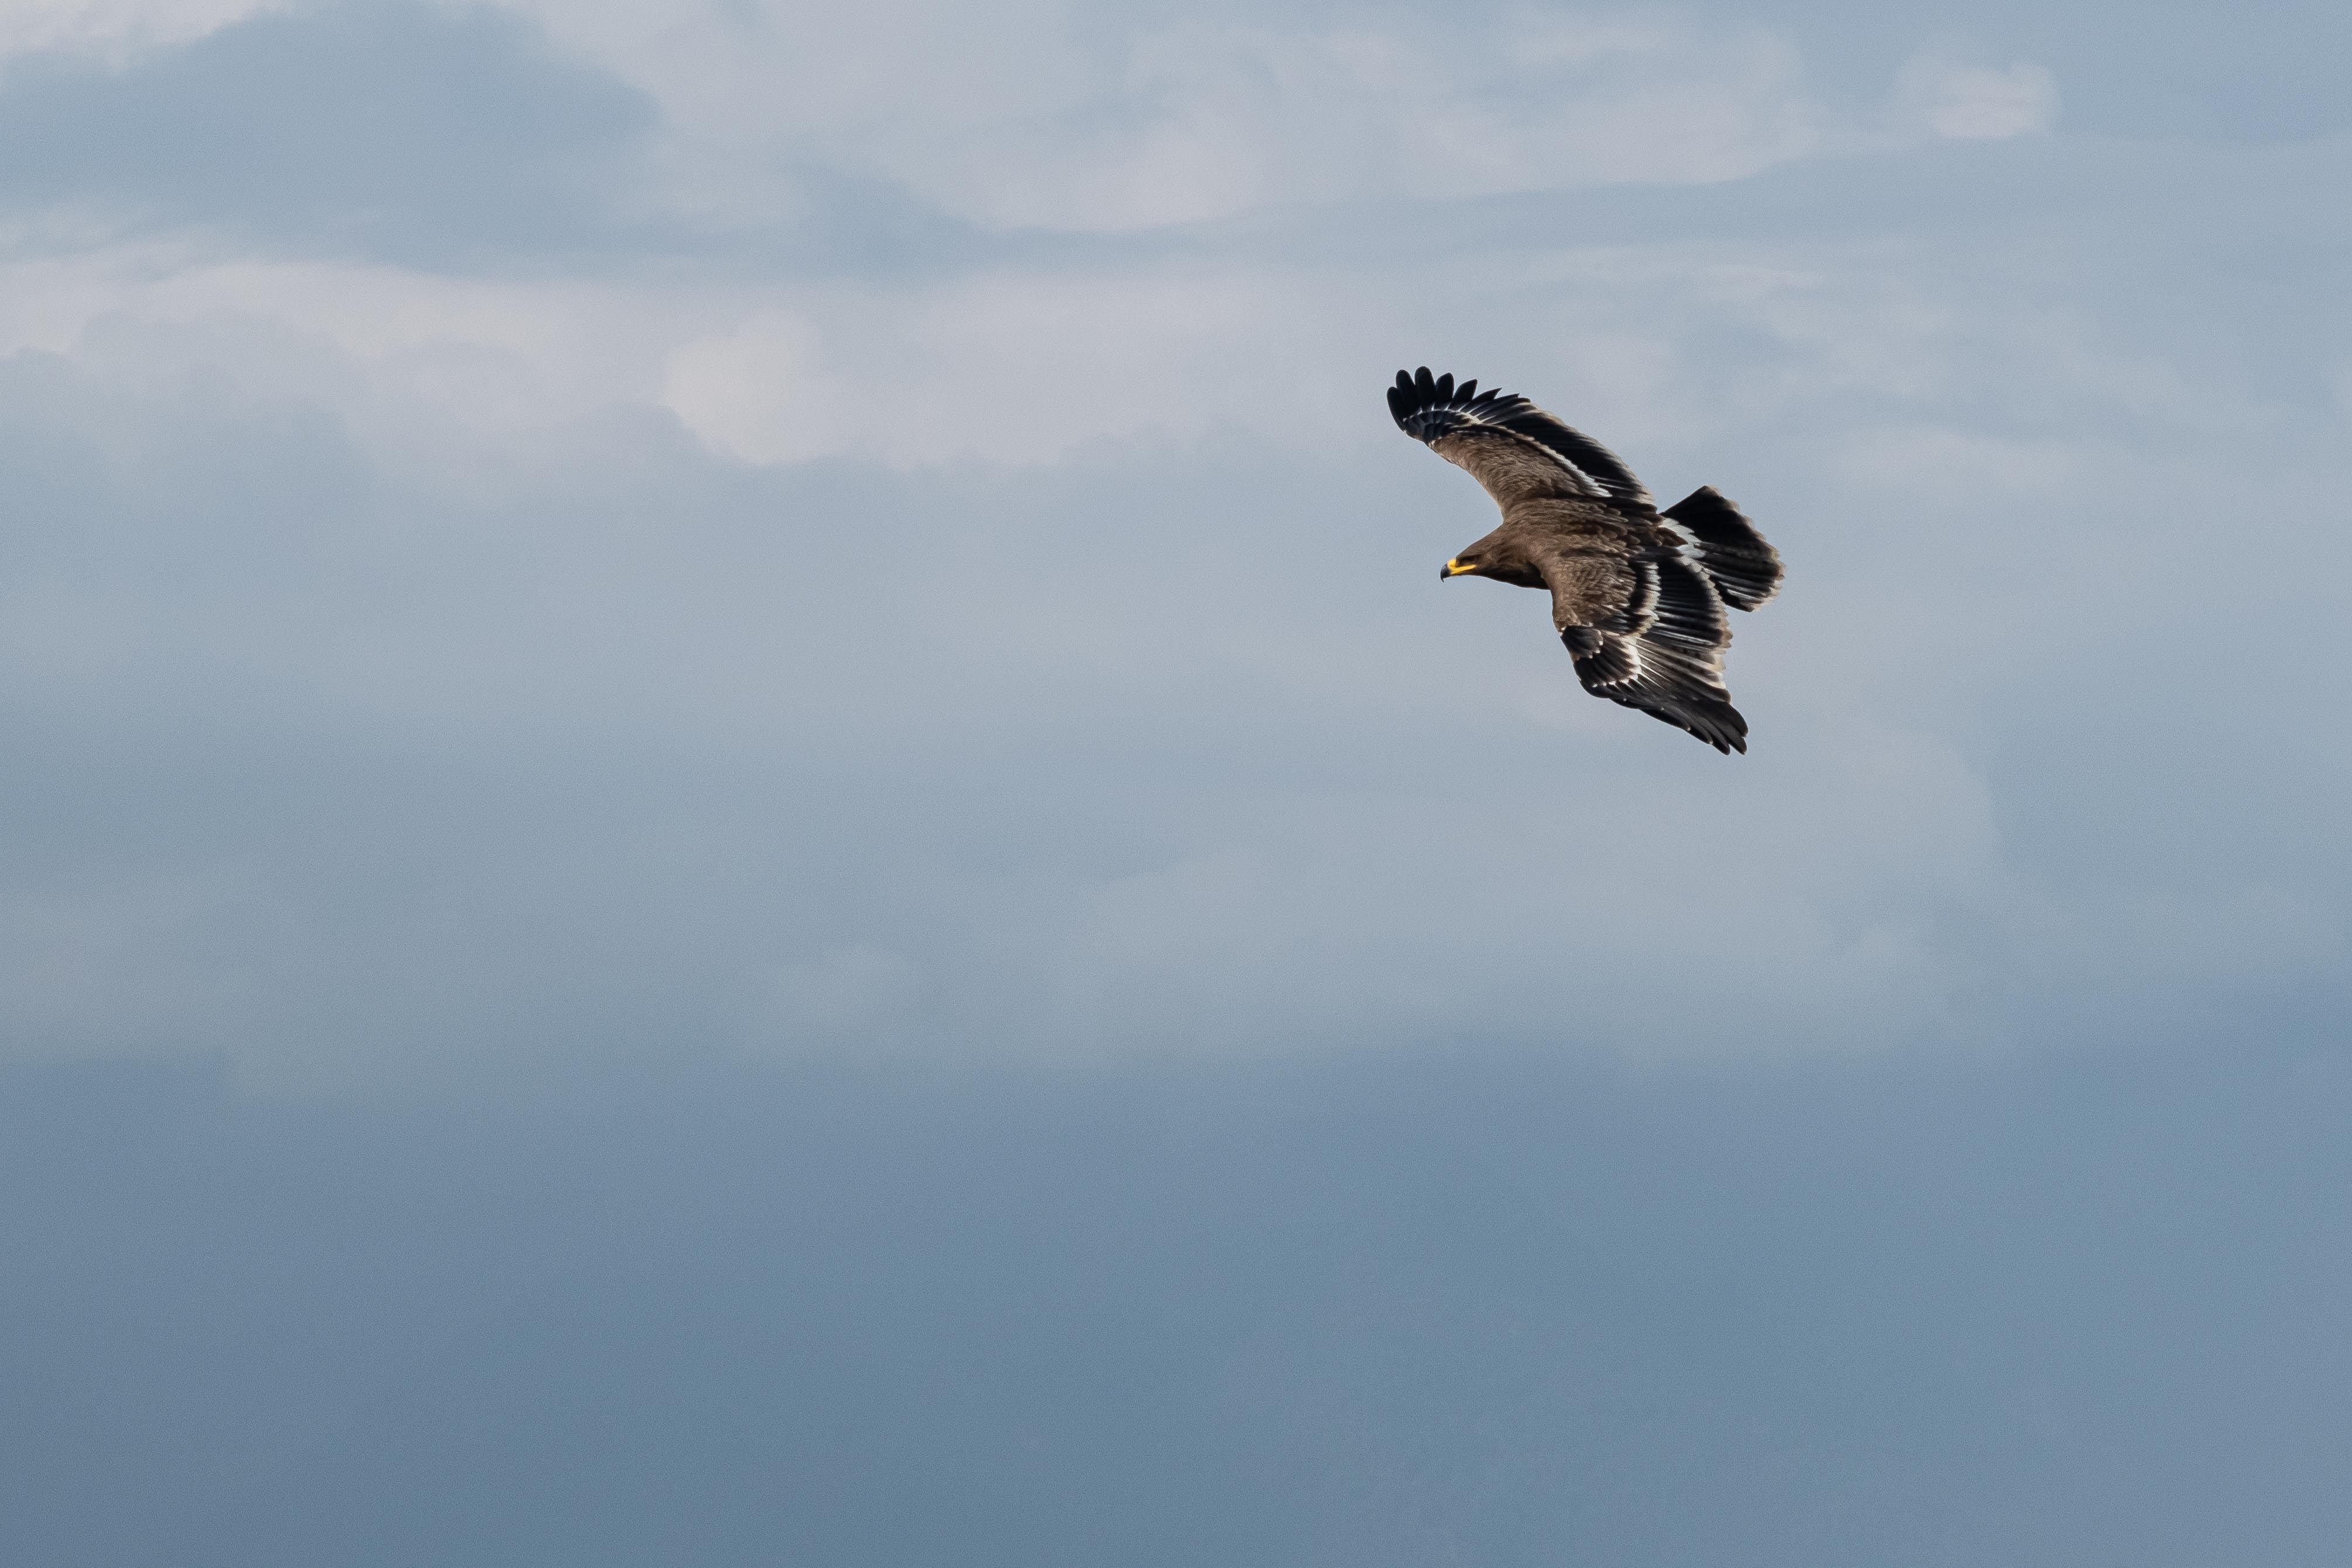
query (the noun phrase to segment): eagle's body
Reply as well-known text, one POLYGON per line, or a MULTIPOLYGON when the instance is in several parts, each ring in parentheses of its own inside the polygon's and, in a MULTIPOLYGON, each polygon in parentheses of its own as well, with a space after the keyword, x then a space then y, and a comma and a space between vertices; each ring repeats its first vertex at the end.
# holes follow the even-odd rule
POLYGON ((1520 397, 1475 391, 1475 381, 1455 387, 1450 375, 1433 379, 1425 366, 1413 376, 1401 372, 1388 400, 1398 426, 1473 475, 1502 509, 1502 525, 1448 561, 1442 576, 1480 575, 1551 593, 1554 622, 1586 690, 1670 722, 1724 751, 1745 751, 1746 725, 1721 681, 1721 656, 1730 639, 1725 606, 1751 611, 1774 596, 1782 574, 1778 555, 1729 501, 1707 486, 1660 512, 1641 483, 1612 454, 1520 397))

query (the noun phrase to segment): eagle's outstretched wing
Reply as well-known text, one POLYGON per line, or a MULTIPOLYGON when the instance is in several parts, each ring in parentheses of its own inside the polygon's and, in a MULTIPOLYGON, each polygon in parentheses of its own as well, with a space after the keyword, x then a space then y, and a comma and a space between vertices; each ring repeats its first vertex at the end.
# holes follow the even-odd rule
POLYGON ((1471 473, 1500 506, 1544 497, 1586 497, 1644 521, 1655 516, 1652 497, 1626 465, 1606 448, 1519 396, 1490 390, 1480 394, 1474 379, 1456 387, 1451 374, 1433 378, 1425 365, 1412 376, 1401 371, 1386 395, 1398 427, 1471 473))
POLYGON ((1586 691, 1655 716, 1727 753, 1746 750, 1747 723, 1731 703, 1722 677, 1722 654, 1731 637, 1722 599, 1709 575, 1671 548, 1654 547, 1629 555, 1586 552, 1549 554, 1538 563, 1553 596, 1554 622, 1586 691))

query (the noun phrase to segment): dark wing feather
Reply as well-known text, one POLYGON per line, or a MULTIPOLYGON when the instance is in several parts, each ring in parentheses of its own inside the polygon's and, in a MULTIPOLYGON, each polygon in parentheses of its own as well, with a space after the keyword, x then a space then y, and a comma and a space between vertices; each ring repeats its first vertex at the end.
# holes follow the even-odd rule
POLYGON ((1552 472, 1553 493, 1599 498, 1625 512, 1645 517, 1654 515, 1652 496, 1620 459, 1604 447, 1519 396, 1491 390, 1476 393, 1475 379, 1455 388, 1451 375, 1433 378, 1425 366, 1412 375, 1401 371, 1387 395, 1393 420, 1405 433, 1432 445, 1472 472, 1500 503, 1531 495, 1525 468, 1527 455, 1540 456, 1552 472), (1507 469, 1490 483, 1487 468, 1507 469))
POLYGON ((1746 750, 1747 722, 1731 703, 1721 676, 1721 655, 1730 637, 1723 602, 1707 576, 1671 549, 1654 546, 1621 564, 1588 556, 1564 556, 1545 563, 1545 576, 1553 588, 1555 622, 1584 687, 1595 695, 1654 715, 1727 753, 1746 750))
POLYGON ((1696 541, 1690 553, 1707 572, 1727 605, 1744 611, 1755 611, 1777 594, 1784 570, 1778 553, 1738 508, 1712 486, 1704 486, 1664 511, 1663 517, 1676 523, 1696 541))

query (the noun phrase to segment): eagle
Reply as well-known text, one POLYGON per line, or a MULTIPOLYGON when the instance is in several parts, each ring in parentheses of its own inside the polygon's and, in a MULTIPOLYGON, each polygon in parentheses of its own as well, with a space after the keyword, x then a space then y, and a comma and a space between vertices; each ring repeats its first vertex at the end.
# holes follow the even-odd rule
POLYGON ((1725 606, 1752 612, 1776 595, 1783 573, 1780 558, 1736 506, 1708 486, 1660 512, 1643 486, 1613 453, 1522 398, 1421 370, 1400 373, 1387 397, 1396 425, 1476 478, 1502 511, 1502 525, 1445 561, 1441 579, 1472 575, 1550 591, 1554 625, 1587 692, 1651 714, 1727 753, 1746 751, 1747 725, 1722 681, 1722 653, 1731 639, 1725 606))

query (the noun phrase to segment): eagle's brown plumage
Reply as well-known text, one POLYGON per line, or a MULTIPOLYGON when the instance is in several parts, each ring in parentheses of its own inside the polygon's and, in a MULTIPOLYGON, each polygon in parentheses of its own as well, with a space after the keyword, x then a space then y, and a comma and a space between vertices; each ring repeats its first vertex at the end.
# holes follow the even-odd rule
POLYGON ((1782 574, 1779 557, 1735 506, 1708 486, 1660 511, 1641 482, 1608 450, 1521 398, 1433 377, 1425 366, 1412 375, 1401 371, 1387 398, 1397 425, 1475 476, 1502 509, 1503 524, 1448 561, 1442 576, 1479 575, 1551 592, 1554 622, 1586 690, 1674 724, 1727 753, 1746 750, 1747 726, 1722 683, 1721 656, 1731 637, 1724 607, 1752 611, 1775 595, 1782 574))

